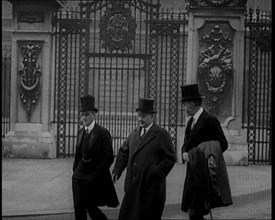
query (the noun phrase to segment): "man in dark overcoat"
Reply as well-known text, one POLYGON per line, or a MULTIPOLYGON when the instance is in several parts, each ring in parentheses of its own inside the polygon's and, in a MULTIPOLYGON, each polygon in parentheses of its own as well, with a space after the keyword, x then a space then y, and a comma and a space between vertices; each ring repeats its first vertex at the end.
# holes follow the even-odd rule
POLYGON ((117 207, 119 203, 109 168, 113 162, 114 159, 111 136, 108 130, 95 122, 95 118, 98 111, 94 106, 95 99, 92 95, 81 97, 81 116, 84 126, 78 131, 77 140, 76 151, 73 166, 73 172, 72 183, 75 217, 76 220, 87 220, 87 211, 92 219, 101 220, 106 220, 107 218, 97 206, 102 206, 117 207))
MULTIPOLYGON (((203 97, 199 91, 198 84, 193 84, 189 85, 181 86, 182 96, 181 102, 185 105, 187 115, 191 116, 187 123, 187 126, 185 132, 184 143, 182 147, 182 159, 183 163, 187 162, 186 178, 185 178, 182 201, 181 208, 184 212, 188 212, 189 218, 199 220, 204 219, 203 216, 209 213, 209 207, 206 205, 209 199, 205 193, 206 186, 200 179, 207 179, 208 171, 210 170, 206 170, 204 154, 201 150, 195 149, 202 143, 210 141, 218 141, 222 154, 228 147, 228 143, 220 124, 216 117, 209 114, 206 110, 201 107, 203 97), (200 171, 204 173, 199 173, 200 171)), ((224 193, 224 195, 229 195, 229 198, 225 198, 223 203, 218 206, 226 206, 232 204, 232 200, 230 190, 230 188, 227 188, 228 193, 224 193)))
POLYGON ((142 220, 146 219, 161 220, 162 213, 164 208, 166 197, 166 177, 173 167, 176 160, 175 150, 170 135, 167 130, 161 127, 154 122, 154 115, 156 112, 154 109, 154 99, 143 99, 141 98, 137 109, 139 126, 131 132, 127 139, 122 145, 119 150, 115 165, 113 171, 113 181, 116 182, 126 167, 127 171, 124 186, 125 193, 119 213, 119 220, 142 220))

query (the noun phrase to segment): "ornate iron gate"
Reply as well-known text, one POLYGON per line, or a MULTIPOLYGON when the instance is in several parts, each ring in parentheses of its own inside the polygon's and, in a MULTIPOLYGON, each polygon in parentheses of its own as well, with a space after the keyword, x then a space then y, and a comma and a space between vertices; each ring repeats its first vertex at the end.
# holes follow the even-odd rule
POLYGON ((271 58, 272 54, 271 47, 271 41, 272 23, 271 16, 265 13, 261 13, 258 8, 255 13, 251 8, 245 19, 245 73, 244 71, 245 79, 244 85, 245 91, 245 99, 243 117, 243 123, 247 128, 248 156, 249 163, 271 163, 271 151, 272 147, 271 142, 271 119, 272 115, 271 110, 271 98, 272 94, 271 89, 271 79, 272 75, 271 70, 271 58))
POLYGON ((96 120, 108 129, 112 136, 115 155, 122 143, 137 124, 135 113, 139 97, 150 97, 155 99, 157 114, 156 123, 167 128, 172 137, 173 143, 177 145, 177 127, 183 124, 183 112, 178 103, 179 83, 183 84, 183 73, 185 69, 185 48, 187 37, 185 33, 186 13, 182 12, 168 12, 161 8, 159 1, 125 0, 121 1, 113 0, 94 0, 92 1, 81 1, 76 9, 68 11, 59 11, 55 17, 55 29, 56 71, 54 120, 57 130, 57 157, 66 157, 74 155, 77 131, 80 125, 78 112, 80 96, 89 93, 94 95, 96 99, 96 105, 99 109, 96 120))
POLYGON ((2 133, 1 135, 4 139, 9 130, 10 132, 10 101, 11 71, 11 46, 9 45, 2 45, 2 71, 1 75, 2 87, 2 133))

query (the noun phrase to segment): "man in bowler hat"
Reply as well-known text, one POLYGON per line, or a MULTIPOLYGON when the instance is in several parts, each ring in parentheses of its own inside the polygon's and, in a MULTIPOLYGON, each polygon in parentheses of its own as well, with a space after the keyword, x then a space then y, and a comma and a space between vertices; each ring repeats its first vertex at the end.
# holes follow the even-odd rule
POLYGON ((132 131, 119 150, 113 172, 113 181, 116 182, 120 177, 126 167, 127 171, 124 186, 124 190, 125 192, 119 214, 119 220, 141 220, 146 219, 161 220, 162 213, 164 208, 166 196, 166 177, 175 164, 176 159, 174 147, 170 135, 167 130, 161 127, 154 122, 154 117, 156 112, 154 108, 154 100, 140 98, 137 110, 136 108, 139 126, 132 131))
POLYGON ((232 200, 225 165, 222 154, 228 147, 228 143, 220 124, 217 118, 209 114, 206 110, 201 107, 203 98, 199 91, 198 84, 189 84, 181 87, 182 97, 181 102, 185 105, 187 114, 190 118, 187 123, 187 126, 185 132, 184 143, 182 147, 182 159, 183 163, 187 162, 186 178, 185 179, 182 199, 181 210, 188 213, 190 219, 200 220, 204 219, 203 215, 211 214, 211 208, 222 206, 226 206, 232 204, 232 200), (214 149, 217 145, 219 147, 211 154, 209 158, 205 158, 205 152, 200 148, 202 144, 215 144, 214 149), (221 169, 217 169, 216 162, 220 164, 221 169), (210 190, 215 189, 214 193, 210 194, 210 190), (220 176, 218 183, 215 178, 220 176), (221 158, 220 161, 216 161, 217 157, 221 158), (210 196, 215 197, 216 201, 210 196), (221 182, 220 179, 224 179, 221 182))
POLYGON ((102 206, 117 207, 119 203, 112 179, 109 169, 114 160, 111 136, 107 129, 97 124, 95 121, 96 114, 98 110, 94 105, 95 99, 92 95, 88 95, 81 98, 81 105, 80 109, 82 121, 84 125, 78 132, 77 137, 77 142, 75 156, 73 166, 73 170, 72 183, 75 217, 76 220, 87 220, 87 212, 92 219, 101 220, 108 219, 97 206, 102 206))

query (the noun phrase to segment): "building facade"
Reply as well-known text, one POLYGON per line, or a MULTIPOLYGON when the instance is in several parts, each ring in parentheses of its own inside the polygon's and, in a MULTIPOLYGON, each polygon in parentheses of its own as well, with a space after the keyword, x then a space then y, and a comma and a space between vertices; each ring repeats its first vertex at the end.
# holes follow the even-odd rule
MULTIPOLYGON (((36 5, 29 1, 22 3, 11 1, 13 5, 12 17, 7 11, 11 2, 6 2, 6 21, 1 23, 11 27, 2 28, 6 35, 2 44, 11 44, 11 88, 15 89, 10 95, 10 128, 3 140, 3 150, 5 156, 22 157, 36 157, 49 158, 73 156, 77 130, 80 125, 78 112, 79 96, 88 93, 95 94, 100 111, 97 120, 108 128, 113 136, 115 153, 129 132, 136 126, 134 112, 138 98, 144 96, 156 98, 158 114, 156 121, 170 131, 179 158, 186 123, 185 110, 177 104, 180 97, 180 85, 197 82, 207 98, 204 104, 209 111, 217 116, 221 123, 229 142, 229 150, 224 157, 228 164, 247 164, 249 159, 255 159, 255 149, 263 154, 269 154, 270 149, 255 145, 254 139, 258 135, 253 126, 257 121, 258 115, 269 126, 269 115, 256 112, 263 103, 270 103, 269 98, 258 103, 249 103, 245 101, 254 99, 248 95, 268 94, 254 90, 261 81, 245 75, 248 71, 257 75, 258 68, 243 70, 248 66, 258 65, 257 59, 252 56, 245 60, 247 48, 253 48, 253 39, 246 36, 245 28, 247 23, 244 16, 244 6, 242 1, 227 2, 228 6, 223 8, 223 3, 212 3, 211 16, 205 1, 189 1, 190 5, 179 1, 155 1, 156 5, 138 1, 123 4, 104 1, 80 5, 78 9, 73 10, 69 9, 76 6, 74 1, 54 1, 50 4, 36 5), (248 91, 242 89, 247 79, 248 91), (251 47, 247 47, 245 38, 250 40, 251 47), (171 9, 177 5, 183 12, 171 9), (27 81, 28 74, 32 78, 27 81), (184 12, 187 8, 189 12, 184 12), (27 13, 32 10, 32 14, 27 13)), ((248 1, 247 6, 267 8, 270 1, 248 1)), ((268 37, 269 27, 261 31, 263 37, 268 37)), ((271 137, 270 130, 264 130, 262 136, 271 137)), ((257 50, 264 48, 255 41, 257 50)), ((251 18, 258 17, 257 12, 252 12, 251 18)), ((265 85, 260 87, 269 90, 269 86, 265 85)), ((263 54, 271 54, 267 49, 263 54)))

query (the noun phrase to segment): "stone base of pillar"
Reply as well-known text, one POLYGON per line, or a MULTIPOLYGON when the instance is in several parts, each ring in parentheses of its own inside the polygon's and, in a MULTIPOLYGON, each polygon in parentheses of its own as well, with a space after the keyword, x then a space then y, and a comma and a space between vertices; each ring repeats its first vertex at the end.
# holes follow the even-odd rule
POLYGON ((22 123, 20 124, 16 124, 15 131, 10 131, 2 141, 2 157, 23 158, 34 158, 45 159, 56 158, 56 146, 54 137, 51 133, 47 132, 42 132, 42 124, 28 124, 22 123))
POLYGON ((246 139, 246 132, 243 130, 242 130, 240 135, 234 134, 234 131, 225 131, 225 134, 229 144, 228 148, 224 153, 224 157, 226 165, 234 165, 247 166, 248 164, 248 147, 246 139))
MULTIPOLYGON (((241 134, 237 134, 237 131, 225 130, 224 132, 228 142, 228 148, 224 153, 224 158, 226 165, 231 166, 247 166, 248 164, 248 148, 246 140, 246 132, 242 130, 241 134)), ((177 161, 182 164, 181 149, 181 148, 183 144, 185 129, 185 127, 179 127, 178 129, 177 150, 177 161)))

